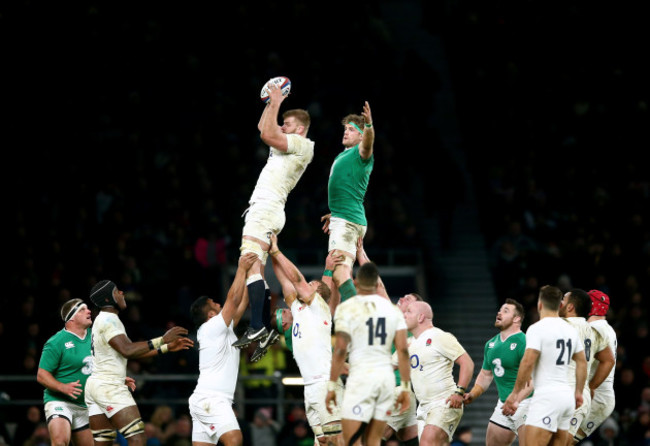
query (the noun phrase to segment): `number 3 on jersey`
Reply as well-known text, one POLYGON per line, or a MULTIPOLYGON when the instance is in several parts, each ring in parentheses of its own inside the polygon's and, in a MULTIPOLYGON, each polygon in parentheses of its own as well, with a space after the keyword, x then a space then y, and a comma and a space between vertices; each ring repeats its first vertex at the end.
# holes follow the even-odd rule
POLYGON ((368 327, 368 345, 374 345, 375 338, 379 338, 379 344, 384 345, 386 344, 386 339, 387 335, 386 330, 386 322, 384 317, 380 317, 376 319, 370 318, 367 319, 366 324, 368 327))

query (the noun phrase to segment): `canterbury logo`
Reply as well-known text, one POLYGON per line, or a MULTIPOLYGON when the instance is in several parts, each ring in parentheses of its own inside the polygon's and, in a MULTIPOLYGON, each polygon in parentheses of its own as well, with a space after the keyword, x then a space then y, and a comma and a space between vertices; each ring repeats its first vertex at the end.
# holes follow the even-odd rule
POLYGON ((71 341, 69 341, 65 343, 65 345, 66 349, 70 349, 75 347, 75 344, 71 341))

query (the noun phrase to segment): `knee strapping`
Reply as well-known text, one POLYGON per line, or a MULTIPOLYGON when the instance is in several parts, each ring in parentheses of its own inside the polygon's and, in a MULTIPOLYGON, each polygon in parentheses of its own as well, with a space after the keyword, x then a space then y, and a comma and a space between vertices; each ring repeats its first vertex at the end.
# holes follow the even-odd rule
POLYGON ((266 264, 267 256, 268 258, 268 253, 262 249, 262 247, 257 243, 251 240, 247 239, 242 239, 241 247, 240 248, 241 255, 251 252, 255 253, 258 257, 264 266, 266 264))
POLYGON ((327 436, 331 436, 341 434, 342 430, 342 427, 340 423, 331 423, 333 424, 324 425, 322 428, 323 433, 327 436))
POLYGON ((145 425, 141 418, 138 418, 120 429, 119 428, 120 435, 121 433, 124 438, 128 438, 138 434, 144 433, 145 425))
POLYGON ((94 441, 99 442, 108 442, 113 443, 117 436, 116 430, 110 429, 101 429, 99 430, 91 430, 94 441))

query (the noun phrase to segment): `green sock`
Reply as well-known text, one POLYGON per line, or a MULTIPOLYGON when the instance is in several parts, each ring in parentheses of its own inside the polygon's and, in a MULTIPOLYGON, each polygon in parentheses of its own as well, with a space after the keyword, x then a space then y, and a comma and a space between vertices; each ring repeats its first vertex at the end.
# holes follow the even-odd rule
POLYGON ((357 291, 352 279, 348 279, 339 287, 339 291, 341 298, 341 302, 343 302, 349 298, 357 295, 357 291))

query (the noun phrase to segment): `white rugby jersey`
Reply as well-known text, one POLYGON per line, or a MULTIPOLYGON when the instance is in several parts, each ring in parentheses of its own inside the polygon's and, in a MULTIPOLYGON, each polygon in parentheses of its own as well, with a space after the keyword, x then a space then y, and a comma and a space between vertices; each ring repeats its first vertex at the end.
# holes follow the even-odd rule
POLYGON ((197 339, 199 346, 199 377, 193 393, 212 394, 221 394, 233 400, 238 375, 240 358, 240 349, 231 346, 238 339, 233 330, 234 321, 227 327, 221 313, 208 320, 200 326, 197 332, 197 339))
MULTIPOLYGON (((615 330, 611 326, 605 319, 589 322, 595 332, 599 333, 604 343, 610 347, 616 359, 617 352, 617 338, 615 330)), ((615 371, 616 367, 613 367, 608 376, 596 390, 596 393, 601 387, 604 389, 608 388, 613 389, 615 371)), ((594 359, 592 366, 591 372, 589 376, 589 380, 592 378, 599 363, 598 359, 594 359)))
POLYGON ((124 384, 126 376, 127 359, 110 345, 109 341, 116 336, 122 334, 126 335, 125 327, 117 314, 104 311, 100 311, 94 321, 92 328, 92 340, 93 370, 89 379, 105 382, 114 382, 117 384, 124 384))
POLYGON ((298 366, 305 385, 316 382, 329 380, 332 355, 332 321, 330 309, 328 305, 321 296, 317 293, 309 306, 295 298, 290 309, 293 317, 292 336, 293 355, 298 366))
POLYGON ((457 388, 452 373, 455 360, 466 352, 455 336, 436 327, 432 327, 422 332, 417 338, 413 338, 409 345, 409 351, 411 371, 411 380, 415 394, 420 404, 448 398, 457 388))
POLYGON ((250 204, 257 202, 275 202, 284 205, 290 192, 296 185, 314 156, 314 142, 297 134, 287 134, 288 152, 283 152, 270 146, 268 159, 258 178, 257 183, 249 201, 250 204))
MULTIPOLYGON (((533 383, 535 392, 549 388, 562 389, 573 392, 576 386, 571 387, 567 381, 573 354, 584 350, 584 343, 580 340, 577 330, 560 317, 545 317, 530 326, 526 333, 526 349, 533 349, 539 351, 540 355, 533 371, 533 383)), ((575 376, 572 380, 575 384, 575 376)))
POLYGON ((393 375, 393 369, 391 363, 392 347, 396 330, 406 330, 406 325, 404 317, 400 309, 388 299, 375 294, 376 295, 357 295, 338 305, 334 318, 335 331, 349 334, 351 341, 349 345, 350 378, 355 375, 370 375, 375 372, 388 370, 393 375))
MULTIPOLYGON (((594 359, 594 355, 606 347, 603 343, 602 339, 592 328, 585 318, 581 317, 567 317, 563 319, 573 326, 578 333, 579 337, 583 344, 587 363, 587 377, 591 372, 594 359)), ((575 384, 576 379, 575 372, 575 361, 571 360, 569 375, 568 379, 570 384, 575 384)), ((586 379, 584 389, 589 392, 588 380, 586 379)))

